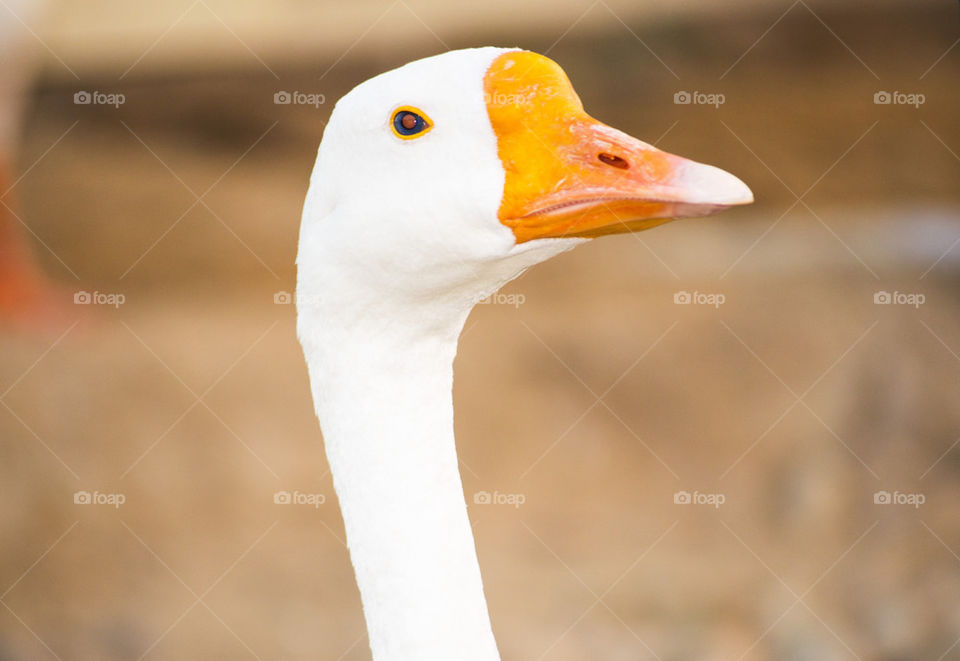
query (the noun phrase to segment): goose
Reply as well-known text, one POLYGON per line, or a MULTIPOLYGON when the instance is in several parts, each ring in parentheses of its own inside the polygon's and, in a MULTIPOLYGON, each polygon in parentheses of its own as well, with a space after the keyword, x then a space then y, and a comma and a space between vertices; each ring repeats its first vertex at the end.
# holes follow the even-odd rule
POLYGON ((459 335, 473 306, 530 267, 599 236, 644 230, 678 217, 700 216, 754 200, 745 183, 723 170, 671 155, 587 116, 563 69, 549 58, 526 50, 487 47, 452 51, 412 62, 363 82, 338 101, 326 125, 304 203, 297 256, 297 327, 362 604, 374 661, 493 661, 500 658, 491 626, 458 466, 452 400, 453 366, 459 335))

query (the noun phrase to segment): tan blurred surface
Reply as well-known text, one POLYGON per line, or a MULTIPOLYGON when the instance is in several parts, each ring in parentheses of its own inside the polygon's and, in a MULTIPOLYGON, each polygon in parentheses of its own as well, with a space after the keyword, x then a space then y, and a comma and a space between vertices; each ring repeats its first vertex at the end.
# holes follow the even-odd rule
MULTIPOLYGON (((46 20, 26 21, 44 41, 49 75, 63 78, 92 73, 136 78, 161 72, 261 66, 278 74, 280 69, 312 61, 334 61, 343 57, 414 47, 425 41, 435 47, 454 41, 473 40, 478 34, 489 33, 503 39, 524 38, 533 33, 560 36, 573 26, 583 34, 604 35, 611 26, 641 25, 664 20, 747 14, 765 5, 764 0, 726 0, 707 4, 690 0, 608 0, 584 2, 580 0, 487 0, 481 3, 452 2, 448 0, 274 0, 159 0, 149 3, 131 3, 120 0, 43 0, 49 9, 46 20)), ((858 6, 861 0, 833 0, 832 6, 858 6)), ((873 0, 873 8, 900 4, 900 0, 873 0)), ((934 6, 938 0, 913 0, 913 6, 934 6)), ((31 4, 31 0, 7 0, 16 9, 17 3, 31 4)))
MULTIPOLYGON (((858 12, 810 2, 796 5, 764 36, 788 5, 755 14, 636 24, 609 23, 603 40, 590 25, 511 35, 510 42, 549 53, 564 66, 593 115, 670 151, 719 165, 748 181, 759 200, 753 209, 595 242, 530 271, 504 291, 523 296, 523 305, 481 305, 468 321, 456 367, 457 432, 464 480, 494 625, 504 659, 863 659, 960 659, 960 525, 955 506, 960 485, 960 303, 957 286, 960 226, 958 101, 957 7, 858 12), (674 105, 673 94, 682 90, 725 93, 721 108, 674 105), (921 108, 874 105, 877 90, 923 92, 921 108), (521 507, 473 505, 472 495, 483 490, 525 496, 521 507), (921 307, 873 305, 880 290, 924 294, 921 307), (924 495, 921 507, 873 504, 880 490, 924 495), (721 307, 674 304, 680 291, 724 294, 721 307), (724 495, 721 507, 673 504, 678 491, 724 495)), ((294 328, 293 306, 274 305, 274 292, 292 290, 299 211, 319 137, 333 100, 368 75, 441 49, 427 29, 391 51, 360 48, 324 74, 336 58, 290 64, 274 77, 239 47, 224 72, 118 81, 116 75, 65 84, 49 76, 32 102, 20 164, 29 174, 16 186, 47 271, 69 292, 123 293, 121 307, 67 305, 68 316, 46 332, 6 331, 0 340, 1 572, 0 659, 369 659, 360 607, 294 328), (277 90, 316 91, 329 101, 319 108, 273 105, 277 90), (124 93, 122 107, 73 105, 77 89, 124 93), (325 494, 319 508, 273 504, 280 490, 325 494), (122 506, 73 504, 79 490, 125 496, 122 506)), ((499 40, 493 31, 448 39, 451 48, 499 40)))

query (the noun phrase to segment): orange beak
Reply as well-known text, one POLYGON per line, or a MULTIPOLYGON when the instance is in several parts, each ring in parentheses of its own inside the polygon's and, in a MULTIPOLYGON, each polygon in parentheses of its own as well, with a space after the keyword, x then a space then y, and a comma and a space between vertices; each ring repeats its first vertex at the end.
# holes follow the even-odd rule
POLYGON ((488 113, 497 138, 498 153, 506 172, 503 198, 498 212, 499 220, 513 231, 518 243, 541 238, 590 237, 645 230, 677 218, 707 215, 731 206, 752 203, 753 196, 749 188, 736 177, 720 169, 669 154, 606 125, 587 115, 564 72, 553 60, 527 51, 512 51, 499 56, 490 67, 484 81, 488 113))

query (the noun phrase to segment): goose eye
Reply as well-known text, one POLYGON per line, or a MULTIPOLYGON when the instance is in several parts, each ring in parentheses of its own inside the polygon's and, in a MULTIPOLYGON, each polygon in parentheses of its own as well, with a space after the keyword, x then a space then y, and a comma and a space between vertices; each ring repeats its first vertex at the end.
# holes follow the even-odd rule
POLYGON ((411 108, 401 108, 394 112, 391 125, 394 132, 397 136, 403 139, 408 139, 416 137, 426 132, 433 127, 431 123, 422 112, 411 108))

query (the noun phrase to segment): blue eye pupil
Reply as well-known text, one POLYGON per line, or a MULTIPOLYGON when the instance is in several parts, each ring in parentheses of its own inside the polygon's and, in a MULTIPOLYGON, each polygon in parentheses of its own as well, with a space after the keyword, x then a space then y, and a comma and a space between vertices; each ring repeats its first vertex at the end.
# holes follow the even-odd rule
POLYGON ((401 135, 405 136, 414 135, 423 131, 426 127, 426 121, 419 114, 409 111, 400 111, 394 117, 393 122, 395 130, 401 135))

